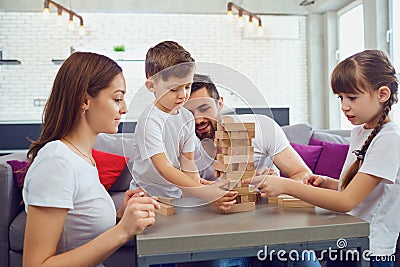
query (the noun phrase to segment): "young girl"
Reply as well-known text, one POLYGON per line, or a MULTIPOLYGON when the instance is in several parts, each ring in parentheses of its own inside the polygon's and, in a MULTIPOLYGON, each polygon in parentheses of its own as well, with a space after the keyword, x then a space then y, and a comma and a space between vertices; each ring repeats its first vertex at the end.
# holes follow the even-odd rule
MULTIPOLYGON (((314 175, 305 179, 304 184, 297 183, 290 179, 286 179, 273 176, 257 176, 251 182, 256 184, 260 183, 259 188, 264 196, 276 196, 280 194, 288 194, 304 200, 317 206, 336 211, 347 212, 370 223, 370 249, 373 255, 371 259, 371 266, 394 266, 394 261, 386 261, 395 251, 400 225, 400 214, 398 210, 400 206, 400 131, 396 124, 390 120, 389 113, 392 105, 397 102, 398 83, 395 70, 384 53, 376 50, 367 50, 349 57, 337 65, 333 72, 331 80, 332 91, 340 98, 343 113, 351 123, 358 126, 352 130, 351 135, 350 149, 339 181, 331 178, 314 175), (389 256, 383 258, 377 256, 389 256)), ((251 179, 244 181, 248 184, 251 179)))
POLYGON ((93 144, 98 133, 116 133, 121 116, 127 112, 124 96, 126 88, 121 68, 112 60, 104 56, 92 53, 75 52, 69 57, 61 67, 57 75, 49 98, 45 107, 42 131, 39 140, 32 144, 27 154, 31 163, 26 176, 23 191, 23 197, 27 214, 26 228, 24 241, 23 266, 102 266, 102 261, 133 237, 155 222, 154 209, 159 206, 153 198, 141 197, 145 194, 139 190, 128 190, 125 194, 123 204, 117 212, 110 196, 100 182, 94 160, 91 153, 93 144), (120 222, 115 226, 116 220, 120 222))

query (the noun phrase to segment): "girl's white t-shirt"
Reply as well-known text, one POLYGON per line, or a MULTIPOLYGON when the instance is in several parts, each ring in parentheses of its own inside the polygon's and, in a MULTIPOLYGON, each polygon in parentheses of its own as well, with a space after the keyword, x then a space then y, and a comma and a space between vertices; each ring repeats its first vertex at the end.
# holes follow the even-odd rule
POLYGON ((28 205, 44 207, 63 208, 68 209, 67 215, 57 249, 57 253, 62 253, 83 245, 116 224, 116 211, 114 203, 108 193, 100 182, 97 169, 73 152, 64 144, 58 140, 47 143, 38 153, 34 161, 28 170, 24 183, 23 196, 26 211, 28 212, 28 205))
MULTIPOLYGON (((385 124, 372 141, 367 151, 359 171, 360 172, 376 176, 383 179, 368 197, 349 213, 349 214, 367 221, 370 223, 370 249, 374 255, 389 255, 394 254, 400 227, 400 131, 395 122, 390 122, 385 124)), ((342 171, 339 183, 339 190, 341 187, 341 181, 346 171, 357 158, 352 151, 360 149, 373 129, 364 129, 362 125, 353 129, 351 133, 351 138, 349 151, 342 171)))

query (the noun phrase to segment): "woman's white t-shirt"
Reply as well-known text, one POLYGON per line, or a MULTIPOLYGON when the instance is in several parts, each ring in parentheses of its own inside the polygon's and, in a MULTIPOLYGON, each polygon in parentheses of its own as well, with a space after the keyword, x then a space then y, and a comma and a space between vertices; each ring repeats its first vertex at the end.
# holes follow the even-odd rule
MULTIPOLYGON (((360 172, 372 175, 383 179, 368 197, 349 213, 349 214, 367 221, 370 223, 370 249, 374 255, 389 255, 394 254, 400 227, 400 131, 395 122, 390 122, 385 124, 378 134, 373 139, 367 151, 359 171, 360 172)), ((356 159, 352 151, 360 149, 373 129, 364 129, 362 125, 353 129, 351 133, 351 138, 349 151, 341 174, 339 185, 339 190, 341 187, 341 180, 346 171, 356 159)))
POLYGON ((116 211, 114 203, 102 184, 100 183, 97 168, 91 165, 72 151, 64 144, 58 140, 47 143, 38 153, 26 175, 23 191, 23 196, 26 212, 29 205, 43 207, 64 208, 68 210, 62 233, 57 248, 57 253, 62 253, 83 245, 116 224, 116 211))

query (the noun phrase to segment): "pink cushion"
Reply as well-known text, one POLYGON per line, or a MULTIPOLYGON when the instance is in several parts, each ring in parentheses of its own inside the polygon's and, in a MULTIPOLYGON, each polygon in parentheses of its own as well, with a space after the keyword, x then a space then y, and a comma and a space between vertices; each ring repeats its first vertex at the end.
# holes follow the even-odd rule
POLYGON ((349 144, 341 144, 323 141, 311 138, 310 145, 317 145, 322 146, 322 150, 320 155, 314 172, 315 174, 324 175, 334 178, 338 179, 339 177, 345 161, 349 147, 349 144))
POLYGON ((25 177, 27 169, 29 165, 30 164, 26 161, 12 160, 10 160, 6 162, 11 166, 13 173, 13 178, 16 183, 18 186, 18 188, 22 189, 23 187, 25 177))
POLYGON ((301 157, 308 167, 314 172, 315 169, 322 150, 322 146, 316 145, 306 145, 300 144, 290 143, 291 145, 294 149, 301 157))

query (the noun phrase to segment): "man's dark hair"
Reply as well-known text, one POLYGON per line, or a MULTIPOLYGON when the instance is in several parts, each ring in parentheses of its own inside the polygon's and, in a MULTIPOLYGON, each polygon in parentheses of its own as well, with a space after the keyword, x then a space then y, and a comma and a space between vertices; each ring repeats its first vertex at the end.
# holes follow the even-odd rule
POLYGON ((195 73, 191 89, 191 93, 192 93, 203 88, 206 88, 209 94, 214 100, 218 101, 220 97, 220 96, 217 89, 215 85, 212 81, 210 77, 208 75, 196 74, 195 73))

